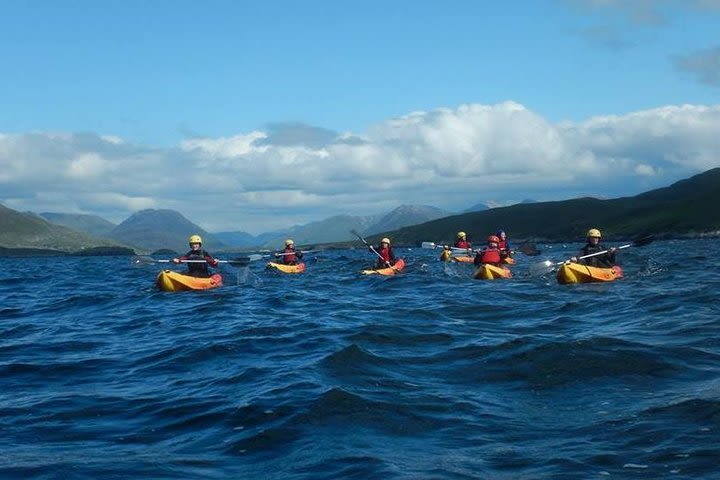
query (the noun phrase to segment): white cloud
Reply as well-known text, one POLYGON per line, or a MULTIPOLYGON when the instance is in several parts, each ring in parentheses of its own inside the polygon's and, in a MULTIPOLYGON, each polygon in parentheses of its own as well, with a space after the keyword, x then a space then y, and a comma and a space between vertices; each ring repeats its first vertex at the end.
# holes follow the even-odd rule
POLYGON ((470 105, 413 113, 378 124, 362 134, 332 131, 302 125, 282 124, 267 132, 256 131, 224 138, 197 138, 183 142, 178 148, 163 149, 131 144, 113 136, 80 134, 0 134, 0 203, 22 210, 95 213, 117 222, 142 208, 173 208, 209 230, 242 229, 257 233, 342 213, 366 214, 385 211, 404 203, 432 204, 447 209, 462 209, 489 198, 504 201, 526 198, 559 199, 593 192, 608 196, 638 193, 720 165, 720 146, 716 131, 720 121, 720 106, 670 106, 618 116, 593 117, 583 122, 553 124, 517 102, 507 102, 494 105, 470 105))

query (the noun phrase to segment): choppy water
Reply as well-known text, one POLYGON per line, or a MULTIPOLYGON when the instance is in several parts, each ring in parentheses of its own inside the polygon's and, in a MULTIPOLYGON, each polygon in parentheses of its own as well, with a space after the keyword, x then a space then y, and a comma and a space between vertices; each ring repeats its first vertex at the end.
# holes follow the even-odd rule
MULTIPOLYGON (((720 478, 720 241, 657 242, 642 248, 628 248, 620 254, 627 278, 610 285, 559 286, 552 277, 529 278, 528 267, 544 257, 518 257, 514 279, 490 282, 470 279, 470 265, 445 266, 436 260, 440 252, 418 249, 397 251, 410 262, 404 274, 393 278, 362 277, 356 273, 374 260, 365 249, 315 254, 305 275, 291 276, 264 271, 262 262, 240 270, 224 265, 226 287, 210 292, 161 293, 152 288, 158 266, 131 266, 128 258, 65 258, 3 259, 0 291, 0 478, 98 478, 437 479, 720 478)), ((576 252, 555 244, 548 257, 558 261, 576 252)))

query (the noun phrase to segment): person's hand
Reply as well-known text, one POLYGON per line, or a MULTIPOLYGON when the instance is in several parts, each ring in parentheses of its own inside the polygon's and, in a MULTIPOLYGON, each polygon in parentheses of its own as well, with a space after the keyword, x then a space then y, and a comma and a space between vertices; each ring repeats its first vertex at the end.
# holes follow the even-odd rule
POLYGON ((617 248, 615 247, 613 247, 609 249, 609 253, 611 253, 611 254, 616 252, 617 250, 617 248))
POLYGON ((179 264, 180 262, 179 258, 173 258, 172 261, 175 264, 179 264))
POLYGON ((574 263, 577 263, 577 257, 571 257, 570 261, 574 263))

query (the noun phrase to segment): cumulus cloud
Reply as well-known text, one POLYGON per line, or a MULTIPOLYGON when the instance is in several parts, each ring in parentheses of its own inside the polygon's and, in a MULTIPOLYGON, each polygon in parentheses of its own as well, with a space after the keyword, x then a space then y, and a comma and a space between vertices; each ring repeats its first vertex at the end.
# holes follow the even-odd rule
POLYGON ((300 124, 277 124, 268 129, 219 138, 197 138, 184 141, 176 148, 155 148, 133 144, 108 135, 40 133, 0 135, 0 203, 21 210, 93 213, 118 222, 142 208, 171 208, 179 211, 208 230, 245 230, 258 233, 343 213, 360 214, 379 213, 407 203, 429 204, 456 211, 490 198, 503 202, 531 197, 542 200, 558 199, 592 193, 608 196, 638 193, 720 165, 717 126, 720 122, 720 106, 674 105, 620 116, 593 117, 582 122, 552 123, 520 104, 507 102, 494 105, 471 104, 425 112, 415 112, 383 122, 362 133, 338 132, 300 124))

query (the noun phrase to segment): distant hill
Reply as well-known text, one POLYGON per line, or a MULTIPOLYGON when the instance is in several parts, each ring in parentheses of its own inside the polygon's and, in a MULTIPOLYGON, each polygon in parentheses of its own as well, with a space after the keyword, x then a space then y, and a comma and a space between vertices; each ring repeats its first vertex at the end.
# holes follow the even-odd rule
POLYGON ((52 212, 41 212, 39 216, 54 224, 65 226, 74 230, 92 235, 93 236, 101 237, 109 235, 116 225, 96 215, 56 213, 52 212))
POLYGON ((217 250, 225 246, 222 242, 209 233, 190 221, 177 211, 164 209, 147 209, 135 213, 116 227, 110 232, 109 237, 140 248, 150 250, 169 249, 183 253, 189 250, 187 241, 189 236, 193 234, 200 234, 203 239, 203 247, 209 251, 217 250))
POLYGON ((489 209, 494 208, 498 205, 488 202, 482 202, 477 204, 476 204, 464 210, 463 209, 463 213, 475 212, 488 210, 489 209))
MULTIPOLYGON (((451 216, 385 233, 392 236, 396 244, 419 245, 422 241, 447 242, 452 240, 455 231, 465 230, 471 240, 480 245, 486 237, 500 227, 507 231, 511 240, 526 239, 552 241, 581 241, 589 228, 594 227, 600 228, 606 239, 632 238, 642 233, 652 233, 662 237, 679 237, 705 234, 720 235, 720 171, 719 167, 666 187, 648 192, 636 196, 604 200, 592 198, 581 198, 563 201, 522 204, 451 216)), ((377 241, 380 235, 374 235, 370 240, 377 241)))
POLYGON ((377 219, 368 227, 364 229, 364 233, 373 234, 388 231, 433 220, 451 215, 450 212, 432 206, 420 205, 402 205, 377 219))
POLYGON ((108 239, 99 238, 59 225, 54 224, 34 214, 20 212, 0 205, 0 246, 8 248, 38 249, 55 250, 63 252, 73 252, 90 248, 123 246, 122 242, 118 242, 108 239))
POLYGON ((358 230, 364 234, 369 233, 387 231, 449 215, 451 213, 435 207, 419 205, 402 205, 385 214, 366 216, 337 215, 323 220, 302 225, 297 225, 283 231, 269 232, 256 237, 244 232, 220 232, 215 235, 229 245, 241 247, 281 248, 285 239, 291 238, 299 245, 341 242, 355 239, 350 230, 358 230))

